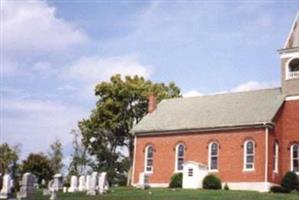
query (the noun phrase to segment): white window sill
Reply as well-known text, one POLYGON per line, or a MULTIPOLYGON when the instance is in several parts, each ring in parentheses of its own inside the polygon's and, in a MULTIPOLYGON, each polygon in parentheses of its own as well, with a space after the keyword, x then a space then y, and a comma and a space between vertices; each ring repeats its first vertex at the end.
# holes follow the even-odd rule
POLYGON ((214 173, 218 173, 220 171, 218 169, 214 169, 212 170, 208 170, 208 172, 214 173))
POLYGON ((243 169, 243 172, 251 172, 255 171, 255 169, 243 169))
POLYGON ((153 171, 145 171, 144 174, 148 175, 153 174, 153 171))

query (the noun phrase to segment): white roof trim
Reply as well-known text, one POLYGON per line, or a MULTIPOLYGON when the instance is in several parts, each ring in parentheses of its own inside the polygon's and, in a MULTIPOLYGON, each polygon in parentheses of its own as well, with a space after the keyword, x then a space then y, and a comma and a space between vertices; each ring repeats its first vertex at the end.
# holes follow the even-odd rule
POLYGON ((299 11, 297 11, 297 14, 292 25, 292 27, 288 35, 287 40, 286 40, 284 45, 284 49, 286 49, 291 36, 293 31, 294 31, 295 25, 296 23, 299 19, 299 11))

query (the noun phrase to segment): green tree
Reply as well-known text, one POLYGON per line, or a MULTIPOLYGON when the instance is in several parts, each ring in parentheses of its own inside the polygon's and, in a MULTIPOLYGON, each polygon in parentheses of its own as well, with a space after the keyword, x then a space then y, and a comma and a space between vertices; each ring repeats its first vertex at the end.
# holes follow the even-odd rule
POLYGON ((52 179, 52 177, 54 174, 54 172, 51 166, 51 163, 48 157, 42 153, 38 153, 38 154, 31 153, 27 158, 27 159, 23 161, 22 169, 23 173, 30 172, 35 175, 38 179, 38 183, 40 184, 43 178, 44 179, 47 181, 47 182, 52 179))
POLYGON ((63 161, 62 145, 60 141, 57 138, 50 146, 50 152, 48 154, 50 161, 50 163, 54 173, 61 173, 62 169, 64 165, 62 161, 63 161))
POLYGON ((86 174, 87 172, 87 165, 88 165, 90 161, 86 149, 82 144, 79 137, 80 137, 79 133, 75 130, 72 130, 71 133, 73 136, 73 140, 72 144, 73 148, 72 159, 69 166, 69 176, 74 175, 78 176, 79 175, 86 174))
POLYGON ((150 80, 146 80, 142 77, 136 76, 132 77, 126 76, 123 80, 120 75, 111 76, 110 82, 103 82, 97 85, 95 91, 95 95, 99 98, 95 108, 88 119, 84 119, 78 123, 83 137, 83 143, 87 148, 90 154, 96 157, 96 161, 93 166, 100 170, 105 170, 112 179, 116 176, 115 172, 122 173, 128 173, 128 183, 130 183, 130 179, 133 159, 134 140, 134 136, 131 131, 132 127, 142 119, 147 112, 149 94, 154 94, 159 102, 164 99, 176 97, 180 97, 180 89, 173 83, 166 85, 163 83, 154 83, 150 80), (120 151, 121 147, 126 147, 128 154, 128 169, 119 168, 120 163, 124 162, 124 154, 120 151))
POLYGON ((2 143, 4 144, 0 144, 0 173, 3 174, 7 173, 11 173, 13 177, 15 176, 18 170, 19 166, 17 162, 18 162, 20 150, 19 145, 13 146, 15 147, 11 147, 6 143, 2 143))

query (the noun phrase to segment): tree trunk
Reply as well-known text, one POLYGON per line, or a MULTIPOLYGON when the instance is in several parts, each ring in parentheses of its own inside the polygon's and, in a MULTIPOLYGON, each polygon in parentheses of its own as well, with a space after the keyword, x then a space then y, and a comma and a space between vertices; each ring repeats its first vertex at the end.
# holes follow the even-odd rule
POLYGON ((134 139, 131 139, 129 143, 129 167, 127 181, 127 186, 131 186, 132 185, 132 181, 134 177, 132 177, 133 171, 133 166, 134 150, 134 139))

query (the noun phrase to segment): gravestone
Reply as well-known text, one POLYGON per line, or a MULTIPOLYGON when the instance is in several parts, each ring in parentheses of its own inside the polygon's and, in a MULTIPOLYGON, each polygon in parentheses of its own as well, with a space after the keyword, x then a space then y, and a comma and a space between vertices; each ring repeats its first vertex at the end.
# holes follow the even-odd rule
POLYGON ((92 176, 88 175, 87 174, 86 179, 85 188, 87 192, 90 188, 91 182, 91 177, 92 176))
POLYGON ((2 188, 0 192, 0 199, 8 199, 10 197, 11 193, 11 179, 10 175, 7 174, 3 176, 3 179, 2 188))
POLYGON ((142 189, 146 189, 150 187, 149 182, 149 176, 146 174, 142 172, 142 173, 139 174, 139 182, 137 186, 138 188, 142 189))
POLYGON ((95 196, 97 192, 96 189, 97 184, 98 174, 97 172, 93 172, 91 176, 90 185, 88 192, 87 190, 87 195, 95 196))
POLYGON ((77 192, 78 190, 78 180, 77 176, 71 176, 71 181, 70 188, 69 186, 68 192, 72 192, 70 193, 74 192, 77 192))
POLYGON ((50 200, 58 200, 57 195, 58 189, 57 191, 57 186, 54 179, 52 180, 48 183, 48 190, 50 194, 50 200))
POLYGON ((101 172, 103 173, 100 173, 99 177, 98 190, 99 194, 102 194, 106 192, 109 188, 109 186, 107 178, 107 173, 105 172, 101 172))
POLYGON ((85 176, 80 176, 79 181, 79 186, 78 190, 81 192, 85 191, 86 189, 86 183, 85 176))
POLYGON ((53 177, 53 182, 54 180, 53 187, 55 190, 56 191, 62 190, 63 188, 63 176, 60 174, 55 174, 53 177))
POLYGON ((22 178, 20 192, 18 192, 17 197, 18 199, 22 199, 24 198, 28 199, 32 199, 33 192, 35 181, 35 180, 34 176, 30 173, 25 173, 22 178))

